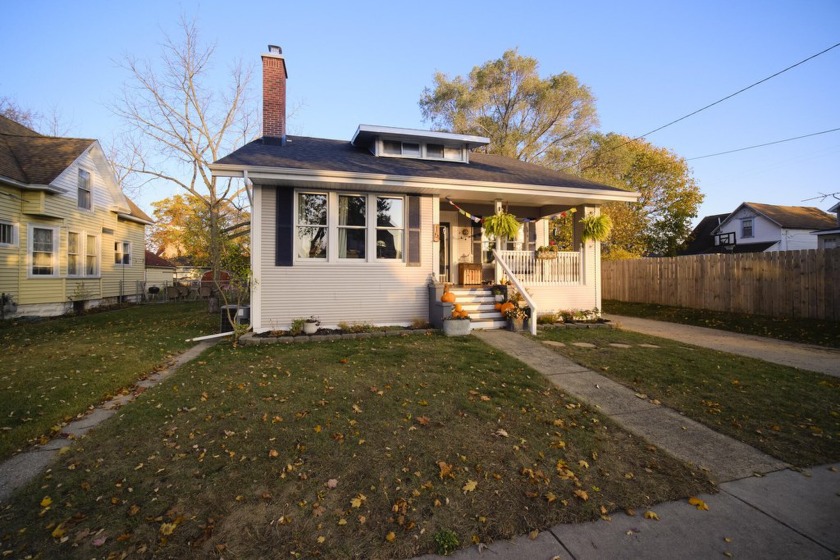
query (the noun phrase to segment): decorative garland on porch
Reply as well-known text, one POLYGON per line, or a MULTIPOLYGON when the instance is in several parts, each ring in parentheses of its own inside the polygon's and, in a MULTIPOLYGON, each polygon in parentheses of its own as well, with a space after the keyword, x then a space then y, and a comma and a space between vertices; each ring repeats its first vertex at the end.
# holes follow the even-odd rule
MULTIPOLYGON (((483 224, 485 217, 474 215, 464 210, 460 207, 447 196, 446 201, 452 206, 458 210, 458 212, 477 224, 483 224)), ((570 209, 553 215, 548 217, 549 219, 553 218, 566 217, 576 212, 575 207, 570 209)), ((517 220, 523 223, 537 222, 539 218, 517 218, 517 220)))

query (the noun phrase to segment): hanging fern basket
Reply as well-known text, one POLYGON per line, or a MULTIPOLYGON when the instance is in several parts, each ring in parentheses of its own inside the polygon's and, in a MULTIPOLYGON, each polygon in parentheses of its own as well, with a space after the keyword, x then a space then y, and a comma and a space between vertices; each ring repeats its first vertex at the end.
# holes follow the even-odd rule
POLYGON ((521 225, 514 215, 504 211, 495 214, 495 215, 485 218, 483 224, 486 235, 496 238, 500 238, 515 239, 519 232, 521 225))
POLYGON ((583 242, 590 241, 605 242, 609 237, 613 225, 609 215, 589 215, 582 218, 581 222, 583 226, 582 238, 583 242))

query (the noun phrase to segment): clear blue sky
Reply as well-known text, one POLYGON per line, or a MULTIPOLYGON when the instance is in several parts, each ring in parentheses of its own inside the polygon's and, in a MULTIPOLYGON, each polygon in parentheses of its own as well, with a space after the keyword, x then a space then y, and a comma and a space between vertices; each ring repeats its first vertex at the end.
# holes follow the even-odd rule
MULTIPOLYGON (((650 131, 840 42, 840 0, 758 0, 533 2, 521 1, 427 2, 209 1, 200 2, 157 0, 139 2, 17 0, 5 2, 0 30, 0 96, 10 97, 23 107, 46 113, 56 110, 71 126, 71 136, 98 138, 107 143, 120 123, 108 110, 128 76, 116 63, 125 53, 156 59, 163 32, 177 32, 178 15, 196 16, 204 40, 217 43, 216 62, 220 70, 237 59, 254 64, 255 88, 261 79, 260 58, 268 43, 281 45, 287 60, 289 102, 302 105, 290 127, 290 133, 349 140, 359 123, 425 128, 417 101, 437 70, 457 76, 513 47, 539 61, 542 76, 570 71, 591 89, 596 98, 601 130, 635 136, 650 131)), ((648 137, 649 141, 689 158, 840 127, 840 47, 715 107, 648 137)), ((706 198, 699 215, 732 211, 742 201, 829 208, 834 200, 801 202, 822 192, 840 192, 840 131, 775 146, 688 162, 706 198)), ((142 208, 177 191, 157 185, 136 197, 142 208)))

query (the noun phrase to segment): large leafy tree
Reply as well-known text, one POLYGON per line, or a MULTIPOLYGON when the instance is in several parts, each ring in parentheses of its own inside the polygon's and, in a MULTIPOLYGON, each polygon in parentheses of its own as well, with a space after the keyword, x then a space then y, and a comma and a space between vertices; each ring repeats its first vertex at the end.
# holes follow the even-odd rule
POLYGON ((565 72, 541 78, 538 73, 538 62, 533 58, 521 56, 516 50, 507 50, 501 58, 475 67, 467 77, 458 76, 451 79, 443 73, 437 73, 434 78, 434 88, 425 88, 419 103, 424 118, 436 128, 462 134, 474 134, 491 138, 488 151, 526 161, 554 165, 563 163, 571 149, 581 142, 597 123, 594 100, 588 88, 580 83, 574 75, 565 72))
POLYGON ((606 184, 641 193, 638 202, 629 204, 609 203, 602 206, 602 211, 611 216, 614 226, 610 241, 604 244, 605 256, 615 258, 648 255, 674 256, 691 231, 691 219, 696 217, 698 208, 704 197, 694 179, 684 158, 667 149, 657 147, 644 140, 634 139, 612 133, 591 135, 589 149, 579 161, 578 172, 584 177, 606 184))
MULTIPOLYGON (((206 204, 197 197, 179 194, 153 203, 153 213, 156 223, 152 226, 147 240, 150 250, 163 253, 167 258, 188 260, 194 266, 207 267, 212 265, 211 237, 209 225, 211 214, 206 204)), ((223 202, 218 205, 216 219, 220 230, 217 242, 221 268, 239 273, 247 266, 249 253, 248 232, 249 214, 228 202, 223 202)))
POLYGON ((190 204, 198 200, 204 206, 209 234, 209 264, 216 271, 220 269, 224 239, 222 233, 224 225, 221 217, 226 204, 238 199, 245 189, 243 183, 215 177, 210 173, 209 164, 245 143, 255 132, 254 106, 248 102, 247 94, 251 71, 239 63, 231 66, 222 80, 225 85, 219 88, 212 61, 215 48, 202 44, 196 22, 181 19, 178 37, 166 37, 161 46, 161 56, 155 63, 127 56, 122 63, 129 76, 123 95, 113 109, 123 119, 129 129, 118 160, 126 170, 150 180, 162 180, 178 186, 189 196, 190 204))
MULTIPOLYGON (((643 140, 631 140, 619 134, 602 134, 594 131, 597 120, 594 100, 588 88, 567 72, 540 79, 537 61, 510 49, 500 58, 475 67, 467 77, 450 78, 438 72, 434 78, 434 87, 425 89, 419 102, 424 118, 438 128, 453 132, 482 135, 490 138, 489 152, 511 157, 574 173, 602 183, 640 192, 642 198, 635 204, 607 203, 602 210, 612 218, 613 228, 610 241, 602 245, 606 256, 614 258, 654 254, 673 255, 689 233, 691 220, 703 198, 683 158, 672 152, 655 146, 643 140)), ((566 243, 571 223, 560 221, 553 223, 554 241, 566 243)))

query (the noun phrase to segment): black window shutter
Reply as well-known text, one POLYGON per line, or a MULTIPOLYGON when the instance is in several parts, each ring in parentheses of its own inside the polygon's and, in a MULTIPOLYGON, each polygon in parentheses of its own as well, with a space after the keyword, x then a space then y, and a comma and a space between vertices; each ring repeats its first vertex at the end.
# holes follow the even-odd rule
POLYGON ((408 266, 421 266, 421 201, 419 196, 408 196, 408 257, 407 262, 408 266))
POLYGON ((293 262, 294 232, 294 218, 293 214, 294 206, 294 190, 290 188, 278 188, 276 190, 276 228, 275 261, 276 266, 292 266, 293 262))

